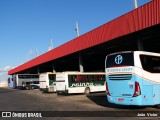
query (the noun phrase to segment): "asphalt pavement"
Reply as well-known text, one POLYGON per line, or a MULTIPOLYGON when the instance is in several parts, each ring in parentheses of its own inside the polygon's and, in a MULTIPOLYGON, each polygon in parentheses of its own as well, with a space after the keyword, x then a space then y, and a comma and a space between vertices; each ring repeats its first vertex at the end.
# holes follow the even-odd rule
MULTIPOLYGON (((97 120, 101 116, 101 120, 108 118, 113 119, 124 119, 137 119, 159 119, 159 117, 155 117, 160 115, 160 110, 155 107, 150 106, 146 107, 128 106, 127 106, 116 105, 108 103, 106 97, 105 92, 101 93, 92 93, 91 95, 87 96, 82 94, 62 95, 58 95, 55 93, 42 93, 42 91, 36 90, 21 90, 6 88, 0 88, 0 110, 2 115, 2 112, 11 112, 12 116, 12 119, 21 119, 22 115, 27 118, 23 118, 24 119, 28 119, 29 116, 31 120, 32 119, 34 119, 30 117, 36 117, 36 115, 31 113, 37 113, 37 115, 38 119, 54 119, 61 120, 62 118, 67 120, 71 119, 76 120, 87 119, 97 120), (148 115, 154 115, 156 115, 151 117, 151 116, 148 115)), ((1 119, 9 119, 6 117, 0 118, 1 119)))

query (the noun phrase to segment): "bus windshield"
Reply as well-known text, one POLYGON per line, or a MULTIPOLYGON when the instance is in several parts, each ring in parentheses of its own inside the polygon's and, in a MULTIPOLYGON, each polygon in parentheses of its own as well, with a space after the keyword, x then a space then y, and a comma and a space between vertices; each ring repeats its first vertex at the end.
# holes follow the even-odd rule
POLYGON ((134 61, 133 52, 128 52, 124 53, 114 54, 107 56, 106 64, 106 68, 114 67, 129 66, 134 66, 134 61))
POLYGON ((48 75, 49 81, 49 85, 54 85, 54 83, 56 80, 56 75, 54 74, 50 74, 48 75))

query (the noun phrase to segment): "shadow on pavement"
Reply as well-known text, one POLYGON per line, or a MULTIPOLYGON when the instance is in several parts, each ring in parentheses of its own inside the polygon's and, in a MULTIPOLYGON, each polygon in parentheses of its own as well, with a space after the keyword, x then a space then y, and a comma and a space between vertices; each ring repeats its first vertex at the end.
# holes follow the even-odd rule
POLYGON ((16 92, 20 90, 17 89, 8 88, 6 87, 7 88, 0 87, 0 94, 3 93, 12 92, 16 92))
POLYGON ((143 109, 146 107, 136 106, 131 106, 119 105, 113 104, 108 102, 106 95, 106 93, 93 93, 87 96, 85 97, 87 97, 91 100, 98 105, 105 107, 115 108, 120 109, 125 109, 123 110, 128 109, 133 109, 131 110, 136 109, 143 109))

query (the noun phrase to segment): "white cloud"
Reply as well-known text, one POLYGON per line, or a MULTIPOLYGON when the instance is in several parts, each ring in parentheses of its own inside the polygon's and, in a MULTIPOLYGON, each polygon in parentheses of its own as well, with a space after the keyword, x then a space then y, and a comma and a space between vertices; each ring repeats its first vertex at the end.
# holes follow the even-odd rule
POLYGON ((0 82, 6 82, 7 81, 10 76, 11 78, 10 74, 9 76, 7 72, 3 72, 5 73, 0 73, 0 82))
POLYGON ((0 73, 4 72, 8 72, 8 70, 10 70, 14 67, 10 66, 6 66, 2 68, 0 68, 0 73))
POLYGON ((9 77, 8 72, 10 70, 14 67, 11 66, 6 66, 2 68, 0 68, 0 82, 5 81, 7 81, 8 77, 9 77))

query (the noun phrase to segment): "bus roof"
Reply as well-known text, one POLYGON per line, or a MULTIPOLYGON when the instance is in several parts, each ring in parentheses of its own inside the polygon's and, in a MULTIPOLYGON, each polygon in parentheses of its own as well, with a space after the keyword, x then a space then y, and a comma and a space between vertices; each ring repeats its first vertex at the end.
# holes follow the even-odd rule
POLYGON ((44 73, 39 73, 42 74, 55 74, 59 72, 42 72, 44 73))
POLYGON ((117 52, 106 55, 109 56, 117 54, 128 53, 136 52, 138 54, 153 55, 154 56, 160 56, 160 53, 149 52, 147 51, 120 51, 122 52, 117 52))
POLYGON ((66 72, 61 72, 60 75, 61 73, 64 74, 62 73, 66 74, 64 73, 71 75, 93 75, 104 74, 105 76, 105 72, 75 72, 71 71, 73 72, 68 71, 66 72))

